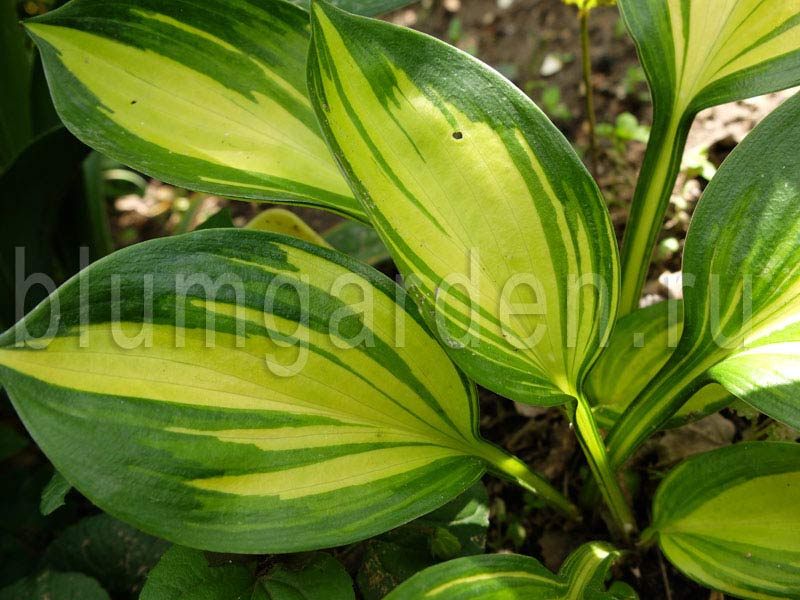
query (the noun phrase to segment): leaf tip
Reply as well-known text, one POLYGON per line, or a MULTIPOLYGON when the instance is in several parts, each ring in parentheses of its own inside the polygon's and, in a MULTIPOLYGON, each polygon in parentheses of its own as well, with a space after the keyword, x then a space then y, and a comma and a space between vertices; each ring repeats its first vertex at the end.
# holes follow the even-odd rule
POLYGON ((337 20, 346 19, 354 19, 358 16, 348 12, 325 0, 310 0, 309 10, 312 27, 313 29, 322 25, 327 21, 336 26, 337 20))
POLYGON ((327 14, 333 7, 329 3, 324 0, 310 0, 309 11, 311 18, 312 22, 318 21, 319 17, 327 14))

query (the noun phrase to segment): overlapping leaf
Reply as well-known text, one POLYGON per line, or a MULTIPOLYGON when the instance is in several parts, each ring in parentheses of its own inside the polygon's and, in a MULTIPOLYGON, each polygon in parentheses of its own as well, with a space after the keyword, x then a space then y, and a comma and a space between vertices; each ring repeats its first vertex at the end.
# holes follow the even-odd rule
POLYGON ((255 564, 244 564, 239 562, 211 567, 203 551, 179 546, 172 546, 162 556, 150 573, 140 596, 140 600, 180 600, 198 595, 209 600, 227 600, 252 597, 256 583, 255 564))
POLYGON ((42 491, 39 505, 39 509, 42 515, 47 516, 65 505, 67 496, 72 488, 71 484, 56 470, 50 480, 42 491))
POLYGON ((179 600, 199 598, 206 600, 354 600, 353 584, 343 566, 329 554, 320 552, 301 555, 288 555, 282 560, 274 561, 266 572, 262 572, 253 560, 248 564, 242 562, 211 566, 203 552, 174 545, 162 557, 150 574, 139 600, 179 600))
POLYGON ((421 598, 456 600, 498 600, 516 598, 535 600, 548 600, 556 598, 592 600, 634 600, 638 597, 626 586, 617 586, 609 590, 604 583, 608 571, 620 554, 609 545, 602 543, 591 543, 583 546, 573 553, 563 565, 558 575, 552 573, 533 558, 514 554, 499 554, 460 558, 428 568, 402 584, 387 596, 387 600, 417 600, 421 598))
POLYGON ((475 392, 424 328, 412 306, 400 306, 403 295, 393 282, 355 260, 291 238, 244 230, 214 229, 134 246, 94 264, 0 338, 0 379, 32 436, 73 486, 107 511, 147 531, 192 547, 239 552, 282 552, 331 546, 378 534, 436 508, 464 490, 479 477, 487 465, 543 487, 566 507, 566 502, 512 458, 477 437, 475 392))
POLYGON ((283 208, 272 208, 262 212, 252 219, 245 227, 250 229, 275 233, 291 236, 325 248, 331 248, 329 243, 296 214, 283 208))
POLYGON ((575 395, 614 318, 617 288, 617 258, 613 233, 600 193, 565 139, 522 92, 489 68, 456 49, 424 35, 380 22, 354 17, 320 2, 312 6, 313 41, 309 69, 309 87, 326 137, 348 175, 353 188, 406 279, 405 284, 452 357, 474 380, 508 397, 541 405, 562 403, 575 395))
POLYGON ((800 339, 800 157, 800 95, 795 95, 764 120, 728 157, 704 193, 693 217, 684 252, 684 331, 674 353, 612 431, 609 441, 613 462, 618 465, 643 439, 672 416, 695 391, 713 379, 757 408, 795 428, 800 427, 800 355, 795 350, 800 339))
POLYGON ((735 353, 715 366, 710 371, 711 376, 726 387, 730 392, 743 399, 756 408, 777 420, 800 431, 800 320, 765 336, 754 339, 747 348, 735 353))
MULTIPOLYGON (((586 383, 586 390, 599 424, 608 428, 612 427, 624 411, 667 361, 677 345, 683 328, 682 303, 667 301, 640 309, 620 319, 616 325, 607 347, 592 369, 586 383)), ((734 399, 726 390, 717 384, 711 384, 704 387, 692 396, 668 422, 666 426, 678 426, 707 415, 724 407, 734 399)))
POLYGON ((361 222, 350 220, 346 220, 319 234, 295 213, 281 208, 272 208, 260 213, 247 224, 245 228, 260 230, 292 236, 328 248, 333 248, 372 266, 391 259, 388 252, 373 228, 361 222))
POLYGON ((654 522, 649 534, 656 536, 668 559, 688 576, 702 584, 741 598, 800 598, 800 458, 800 445, 791 443, 760 442, 735 445, 692 457, 670 473, 660 486, 654 500, 654 522))
POLYGON ((441 561, 464 556, 484 554, 489 520, 489 500, 486 488, 480 481, 455 499, 433 512, 374 539, 367 541, 357 579, 359 590, 364 600, 383 600, 387 594, 401 583, 418 572, 441 561))
POLYGON ((341 222, 321 234, 313 229, 296 214, 281 208, 273 208, 260 213, 246 225, 247 228, 273 232, 293 236, 324 247, 331 247, 370 265, 375 265, 391 259, 378 234, 369 226, 359 222, 350 220, 341 222))
MULTIPOLYGON (((794 387, 793 416, 786 423, 800 428, 800 355, 792 350, 800 340, 800 182, 800 95, 796 95, 773 113, 731 155, 705 192, 695 213, 685 248, 683 270, 693 280, 684 287, 686 325, 677 354, 694 363, 713 362, 712 376, 727 374, 718 377, 723 386, 745 369, 754 394, 741 394, 758 408, 779 419, 789 414, 772 414, 768 398, 774 391, 777 403, 783 404, 789 392, 787 386, 794 387), (770 353, 784 357, 779 368, 784 378, 776 380, 772 372, 777 363, 765 364, 752 357, 770 353)), ((731 392, 742 393, 741 389, 731 385, 731 392)))
POLYGON ((308 13, 282 0, 224 2, 217 0, 187 3, 158 0, 105 2, 101 0, 75 0, 64 7, 27 23, 27 28, 40 47, 56 107, 70 130, 91 147, 149 174, 189 188, 237 197, 314 205, 361 219, 365 217, 327 150, 309 103, 304 76, 309 36, 308 13))
POLYGON ((147 573, 157 562, 169 545, 165 540, 148 535, 106 514, 100 514, 87 517, 65 528, 48 546, 42 558, 42 564, 54 572, 77 572, 95 578, 114 598, 123 600, 138 598, 147 573))

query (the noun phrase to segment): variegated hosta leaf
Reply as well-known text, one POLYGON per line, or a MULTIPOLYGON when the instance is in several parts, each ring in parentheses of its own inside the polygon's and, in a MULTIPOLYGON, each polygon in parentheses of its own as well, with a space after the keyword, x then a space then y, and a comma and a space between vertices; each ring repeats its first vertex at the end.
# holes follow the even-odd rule
POLYGON ((385 600, 418 600, 424 598, 447 600, 502 600, 516 598, 530 600, 580 599, 585 600, 636 600, 636 594, 626 586, 615 585, 611 590, 607 590, 604 582, 609 569, 621 554, 606 543, 594 542, 580 547, 565 562, 558 575, 554 574, 533 558, 514 554, 498 554, 466 557, 453 560, 425 569, 402 584, 387 596, 385 600))
POLYGON ((214 229, 134 246, 93 264, 0 338, 0 379, 32 436, 67 480, 104 510, 143 529, 191 547, 238 552, 284 552, 338 545, 380 533, 436 508, 468 488, 488 465, 533 482, 519 462, 478 437, 476 392, 425 329, 415 310, 396 304, 404 298, 393 282, 356 260, 291 238, 246 230, 214 229))
MULTIPOLYGON (((792 416, 785 423, 800 429, 800 353, 796 352, 800 339, 800 95, 795 95, 763 122, 730 157, 706 191, 694 215, 684 254, 684 272, 694 276, 693 285, 685 286, 686 332, 681 341, 680 352, 697 362, 707 357, 725 359, 710 372, 716 378, 715 369, 724 370, 727 376, 719 376, 720 382, 726 386, 741 371, 754 395, 742 393, 743 398, 777 419, 792 416), (768 408, 785 403, 788 398, 791 408, 774 415, 768 408), (776 402, 758 402, 757 397, 767 398, 774 393, 776 402), (771 364, 760 359, 766 354, 774 355, 771 364), (774 376, 779 361, 780 377, 774 376)), ((743 392, 733 384, 730 389, 734 394, 743 392)))
POLYGON ((455 362, 480 384, 515 400, 544 405, 561 403, 576 394, 614 318, 618 282, 616 247, 609 219, 598 189, 562 135, 521 91, 479 61, 431 37, 386 23, 354 17, 319 1, 312 6, 313 43, 309 61, 309 88, 324 132, 364 207, 405 278, 405 284, 455 362))
POLYGON ((74 0, 66 6, 26 23, 41 51, 53 97, 60 116, 75 135, 93 148, 151 175, 193 189, 237 197, 314 205, 363 220, 365 216, 329 154, 308 100, 304 73, 309 37, 308 13, 280 0, 236 1, 204 0, 187 5, 165 0, 74 0))
POLYGON ((390 260, 390 256, 374 229, 363 223, 351 220, 344 220, 321 234, 317 233, 314 229, 294 213, 282 208, 273 208, 262 212, 250 221, 245 227, 248 228, 288 235, 328 248, 333 248, 360 260, 368 265, 376 265, 384 261, 390 260))
POLYGON ((795 0, 619 0, 619 6, 623 19, 636 44, 641 62, 648 79, 653 97, 654 119, 650 140, 637 185, 621 255, 623 282, 620 305, 620 314, 632 312, 637 306, 651 256, 680 166, 688 131, 695 114, 702 108, 790 87, 800 83, 800 4, 795 0))
MULTIPOLYGON (((352 13, 369 16, 375 16, 395 10, 416 2, 418 0, 332 0, 332 4, 352 13)), ((291 2, 304 8, 308 9, 311 0, 290 0, 291 2)))
POLYGON ((775 419, 800 431, 800 320, 761 338, 754 339, 750 345, 714 366, 710 371, 711 376, 734 394, 775 419))
MULTIPOLYGON (((592 369, 586 383, 586 391, 599 424, 609 429, 666 362, 676 347, 683 327, 682 301, 667 301, 640 309, 620 319, 616 325, 607 347, 592 369)), ((734 398, 718 384, 709 384, 693 395, 665 426, 679 426, 712 413, 730 404, 734 398)))
POLYGON ((702 584, 738 598, 759 599, 800 599, 800 460, 800 444, 778 442, 756 442, 735 445, 692 457, 671 472, 659 487, 654 500, 654 521, 648 535, 656 537, 667 558, 689 577, 702 584))
POLYGON ((800 339, 800 197, 800 95, 795 95, 771 114, 731 153, 703 194, 694 215, 683 254, 684 331, 674 353, 613 429, 608 441, 614 465, 619 465, 640 442, 673 415, 695 390, 714 378, 757 408, 795 428, 800 428, 800 355, 795 350, 800 339))
POLYGON ((621 13, 636 44, 653 93, 665 110, 671 105, 677 113, 695 113, 702 108, 790 87, 800 83, 800 5, 795 1, 775 0, 626 0, 619 0, 621 13))
POLYGON ((297 238, 322 247, 332 248, 321 236, 296 214, 283 208, 272 208, 258 214, 244 227, 251 229, 281 234, 297 238))

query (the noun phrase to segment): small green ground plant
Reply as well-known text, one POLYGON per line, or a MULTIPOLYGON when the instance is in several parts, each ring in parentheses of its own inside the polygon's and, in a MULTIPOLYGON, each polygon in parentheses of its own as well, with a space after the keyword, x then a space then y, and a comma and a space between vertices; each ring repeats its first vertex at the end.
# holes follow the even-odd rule
MULTIPOLYGON (((653 95, 654 121, 620 255, 600 190, 563 136, 525 94, 480 61, 432 37, 349 12, 375 15, 405 3, 392 1, 293 4, 279 0, 180 3, 160 0, 77 0, 25 24, 43 58, 53 102, 66 126, 87 145, 137 170, 187 188, 235 198, 314 206, 374 227, 402 275, 402 285, 325 244, 252 229, 213 229, 137 244, 89 265, 0 337, 0 380, 31 435, 65 479, 99 507, 125 522, 175 543, 152 572, 141 598, 215 597, 352 599, 350 577, 330 555, 313 552, 383 534, 448 504, 490 471, 536 494, 544 504, 577 521, 583 512, 524 462, 480 437, 476 383, 518 403, 565 408, 603 502, 612 541, 584 544, 555 575, 530 556, 465 556, 421 570, 391 591, 387 598, 636 598, 627 584, 606 582, 610 567, 631 547, 656 543, 675 566, 702 585, 742 598, 800 598, 800 445, 783 442, 747 442, 692 457, 665 476, 653 501, 652 520, 642 532, 617 476, 627 459, 657 430, 713 413, 738 398, 789 427, 800 428, 800 95, 787 100, 732 152, 702 195, 685 244, 682 299, 639 310, 638 301, 693 117, 703 107, 800 84, 800 8, 782 0, 619 0, 621 14, 638 50, 653 95), (211 568, 199 550, 250 555, 306 552, 295 567, 256 568, 246 560, 211 568)), ((432 516, 424 527, 434 555, 449 559, 467 545, 432 516)))

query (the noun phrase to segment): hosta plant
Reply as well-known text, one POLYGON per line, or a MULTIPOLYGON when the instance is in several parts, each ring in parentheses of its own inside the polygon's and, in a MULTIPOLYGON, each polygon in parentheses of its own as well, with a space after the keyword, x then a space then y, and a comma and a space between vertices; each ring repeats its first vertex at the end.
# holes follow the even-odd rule
MULTIPOLYGON (((216 229, 148 242, 115 253, 82 271, 0 337, 0 379, 31 435, 67 481, 109 514, 185 547, 233 553, 284 553, 324 549, 378 535, 438 508, 462 493, 487 471, 517 483, 572 520, 581 512, 542 476, 479 435, 476 383, 508 399, 539 406, 561 406, 569 417, 607 511, 610 537, 619 548, 656 543, 681 571, 702 584, 744 598, 800 598, 800 458, 796 443, 747 443, 693 457, 667 475, 654 499, 653 520, 642 534, 616 472, 653 432, 719 410, 737 397, 778 421, 800 428, 800 96, 786 101, 733 151, 702 195, 685 245, 682 300, 638 311, 637 301, 692 119, 700 108, 800 84, 800 6, 784 0, 619 0, 622 17, 636 43, 654 97, 654 124, 620 258, 601 192, 565 138, 523 93, 483 63, 436 39, 318 1, 300 7, 282 0, 180 3, 161 0, 75 0, 25 25, 42 54, 53 100, 65 125, 86 144, 143 172, 191 188, 237 198, 314 206, 363 222, 377 231, 401 274, 401 285, 319 241, 254 230, 216 229)), ((391 592, 390 598, 632 598, 629 586, 604 582, 610 566, 624 553, 603 541, 578 548, 556 576, 532 558, 514 555, 465 557, 424 570, 391 592)), ((173 580, 239 587, 260 598, 291 582, 238 565, 212 573, 194 550, 174 548, 154 572, 148 598, 180 597, 173 580)), ((331 588, 317 597, 349 597, 341 569, 312 554, 301 569, 330 571, 331 588)), ((347 10, 373 15, 403 2, 340 2, 347 10)), ((453 541, 442 533, 439 552, 453 541)))

